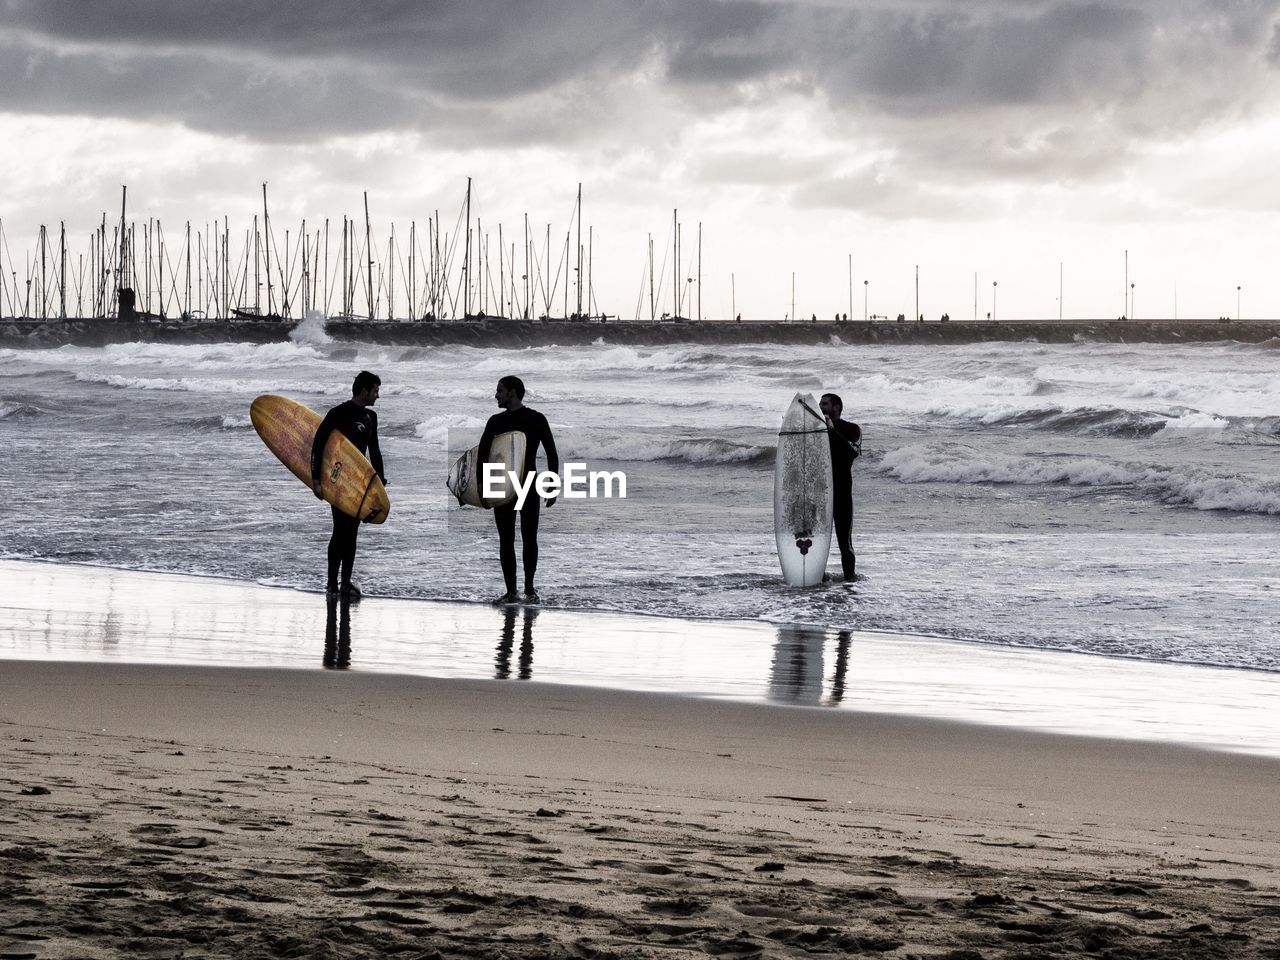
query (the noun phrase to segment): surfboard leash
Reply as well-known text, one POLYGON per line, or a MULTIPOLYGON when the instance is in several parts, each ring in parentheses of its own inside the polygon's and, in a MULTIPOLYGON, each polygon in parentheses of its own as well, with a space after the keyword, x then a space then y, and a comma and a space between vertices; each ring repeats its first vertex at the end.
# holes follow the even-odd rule
POLYGON ((366 518, 361 516, 363 508, 373 484, 376 474, 368 481, 356 513, 356 517, 363 522, 368 522, 366 518))
MULTIPOLYGON (((801 399, 800 404, 804 410, 824 424, 828 433, 835 433, 827 424, 826 418, 814 411, 805 403, 801 399)), ((861 454, 861 440, 856 444, 840 434, 836 433, 837 436, 846 443, 855 454, 855 458, 861 454)), ((819 431, 800 431, 800 433, 817 432, 819 431)), ((781 433, 778 435, 785 435, 781 433)))

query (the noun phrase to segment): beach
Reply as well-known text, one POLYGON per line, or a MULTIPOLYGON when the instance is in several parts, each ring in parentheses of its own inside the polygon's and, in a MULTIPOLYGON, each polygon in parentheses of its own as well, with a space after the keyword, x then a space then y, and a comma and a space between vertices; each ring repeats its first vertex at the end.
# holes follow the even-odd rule
POLYGON ((1275 761, 1143 744, 1070 738, 874 715, 855 716, 583 689, 285 671, 6 662, 0 687, 3 722, 3 948, 5 957, 208 956, 843 956, 1274 956, 1280 929, 1275 761))
MULTIPOLYGON (((827 709, 551 682, 419 676, 361 667, 358 643, 349 670, 322 669, 320 638, 293 614, 318 596, 210 581, 176 624, 161 598, 192 598, 196 579, 134 574, 136 593, 113 588, 139 615, 115 619, 84 584, 111 571, 7 563, 8 580, 41 567, 47 583, 79 584, 80 598, 5 594, 0 685, 2 957, 230 956, 753 957, 877 955, 889 957, 1271 957, 1280 949, 1280 831, 1274 819, 1280 762, 1273 756, 1113 737, 1085 737, 860 709, 827 709), (229 606, 254 588, 288 614, 260 619, 295 641, 274 668, 149 661, 128 644, 175 642, 203 626, 215 642, 229 606), (82 643, 86 630, 100 633, 98 663, 62 659, 57 643, 82 643)), ((454 605, 396 601, 415 610, 424 648, 446 646, 467 628, 454 605)), ((558 630, 586 632, 609 615, 566 612, 540 626, 539 650, 554 646, 558 630)), ((1042 685, 1041 698, 1071 699, 1060 672, 1042 685)), ((392 622, 390 615, 354 608, 352 625, 392 622)), ((689 644, 715 624, 681 623, 689 644)), ((673 625, 650 617, 655 635, 673 625)))

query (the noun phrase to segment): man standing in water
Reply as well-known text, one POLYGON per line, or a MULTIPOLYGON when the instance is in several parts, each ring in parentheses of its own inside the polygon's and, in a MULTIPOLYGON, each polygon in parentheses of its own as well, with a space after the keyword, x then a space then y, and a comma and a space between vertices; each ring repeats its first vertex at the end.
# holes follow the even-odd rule
POLYGON ((852 504, 852 482, 851 471, 853 462, 860 454, 861 429, 857 424, 841 419, 844 404, 838 394, 828 393, 821 397, 819 405, 828 427, 833 477, 833 523, 839 546, 844 580, 849 583, 855 580, 855 555, 851 542, 852 504))
MULTIPOLYGON (((517 376, 505 376, 499 380, 495 393, 496 404, 504 410, 488 420, 479 444, 476 463, 481 470, 488 461, 492 440, 500 434, 516 431, 524 433, 526 440, 526 450, 523 481, 535 472, 537 451, 540 444, 545 451, 548 471, 558 473, 559 458, 549 425, 544 415, 523 405, 525 386, 517 376)), ((524 601, 536 604, 540 599, 534 585, 538 559, 537 537, 540 507, 537 493, 532 491, 521 510, 517 511, 514 503, 493 507, 500 547, 500 561, 507 591, 494 602, 500 604, 516 603, 520 600, 517 591, 515 541, 516 516, 519 512, 524 572, 524 601)), ((549 508, 554 504, 556 497, 548 497, 545 504, 549 508)))
MULTIPOLYGON (((311 473, 313 489, 317 498, 322 498, 321 483, 321 467, 324 449, 331 433, 336 429, 349 440, 361 454, 366 454, 382 482, 387 483, 377 437, 377 415, 372 409, 380 394, 380 378, 371 372, 361 371, 353 382, 352 399, 330 409, 318 428, 313 442, 311 456, 311 473)), ((351 580, 360 521, 332 507, 333 531, 328 547, 327 593, 351 601, 359 600, 362 592, 351 580)))

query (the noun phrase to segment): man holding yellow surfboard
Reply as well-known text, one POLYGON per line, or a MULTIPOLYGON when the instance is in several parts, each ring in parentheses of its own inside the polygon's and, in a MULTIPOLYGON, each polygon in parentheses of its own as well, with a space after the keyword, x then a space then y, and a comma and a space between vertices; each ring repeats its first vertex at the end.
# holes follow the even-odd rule
MULTIPOLYGON (((377 401, 380 389, 380 377, 368 371, 361 371, 354 379, 351 398, 328 411, 316 432, 311 451, 311 469, 312 487, 317 497, 322 499, 321 470, 325 445, 335 429, 346 437, 362 455, 366 455, 383 484, 387 483, 377 437, 377 415, 371 408, 377 401)), ((361 591, 351 580, 355 557, 360 520, 332 506, 333 531, 328 548, 327 586, 326 592, 352 601, 360 599, 361 591)))

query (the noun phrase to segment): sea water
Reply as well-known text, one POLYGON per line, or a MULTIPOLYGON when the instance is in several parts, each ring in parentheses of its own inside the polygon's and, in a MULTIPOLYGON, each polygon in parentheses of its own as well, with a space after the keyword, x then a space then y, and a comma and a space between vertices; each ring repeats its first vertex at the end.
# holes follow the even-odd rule
POLYGON ((538 584, 547 606, 935 635, 966 641, 1280 671, 1280 375, 1277 344, 992 343, 935 345, 774 344, 627 346, 611 343, 607 327, 591 346, 509 348, 379 346, 331 339, 305 323, 288 343, 193 345, 143 344, 0 351, 0 439, 5 443, 3 556, 221 576, 318 591, 323 585, 330 513, 264 447, 249 424, 249 404, 259 393, 282 393, 322 411, 348 397, 355 372, 366 368, 382 376, 379 429, 393 507, 387 524, 362 527, 355 578, 369 594, 485 602, 502 591, 492 514, 452 502, 443 484, 450 459, 479 439, 500 375, 519 374, 529 388, 526 403, 549 417, 562 458, 627 473, 627 499, 563 500, 542 511, 538 584), (863 456, 854 464, 854 537, 860 580, 829 584, 802 591, 782 584, 772 536, 772 469, 778 423, 795 392, 837 392, 864 433, 863 456))

